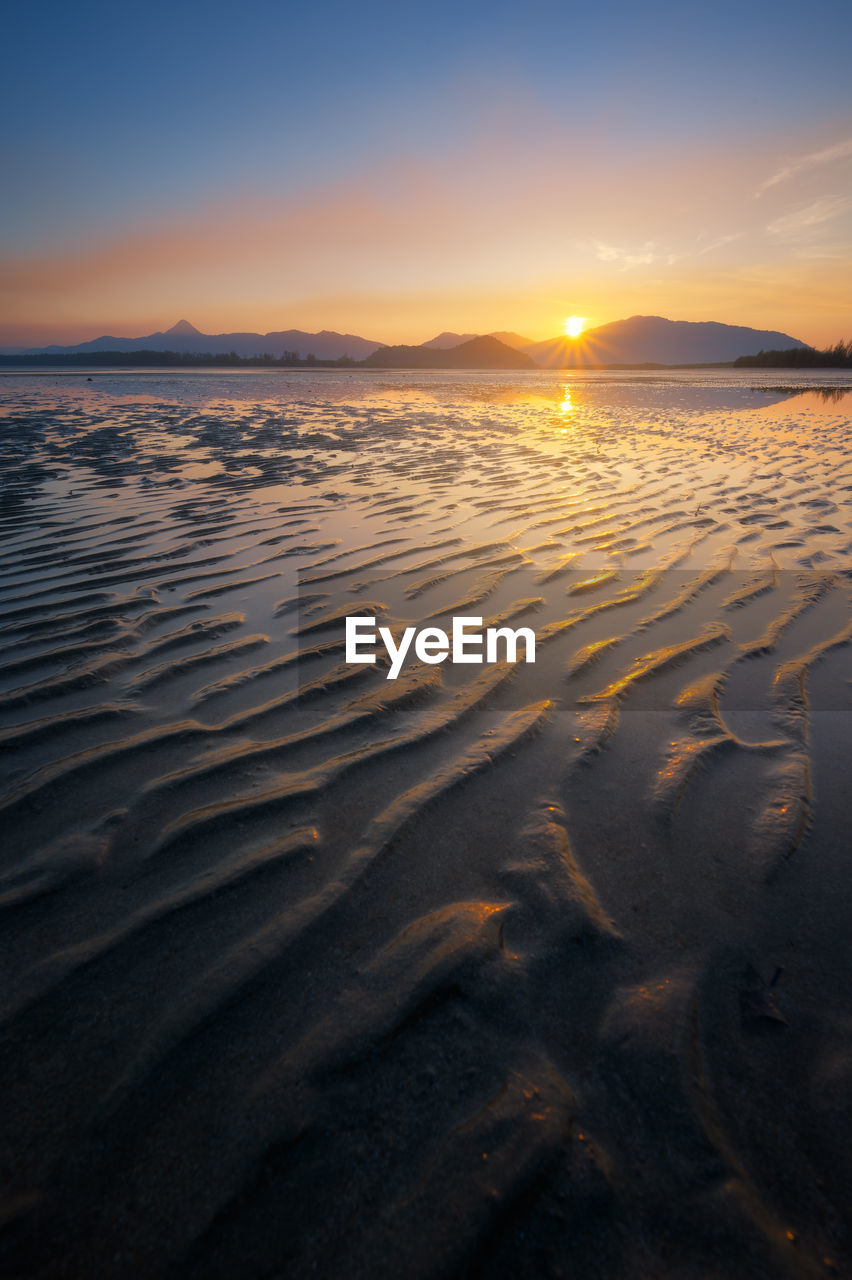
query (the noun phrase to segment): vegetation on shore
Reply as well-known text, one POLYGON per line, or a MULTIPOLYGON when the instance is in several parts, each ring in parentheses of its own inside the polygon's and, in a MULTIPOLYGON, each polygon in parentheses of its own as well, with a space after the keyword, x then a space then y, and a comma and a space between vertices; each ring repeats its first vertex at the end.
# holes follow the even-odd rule
POLYGON ((0 355, 0 366, 55 367, 185 367, 189 368, 230 367, 349 367, 360 363, 347 356, 334 359, 320 359, 310 353, 302 359, 297 352, 284 351, 280 358, 269 354, 247 357, 241 356, 234 352, 219 354, 178 352, 163 350, 140 350, 131 352, 111 351, 65 353, 41 353, 10 355, 0 355))
POLYGON ((852 368, 852 341, 840 340, 835 346, 820 350, 812 348, 795 348, 784 350, 761 351, 756 355, 740 357, 734 361, 734 367, 757 368, 761 367, 778 368, 852 368))

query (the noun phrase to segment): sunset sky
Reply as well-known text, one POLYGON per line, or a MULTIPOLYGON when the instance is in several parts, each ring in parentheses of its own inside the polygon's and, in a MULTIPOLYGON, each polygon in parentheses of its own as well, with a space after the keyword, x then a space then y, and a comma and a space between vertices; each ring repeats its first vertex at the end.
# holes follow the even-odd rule
POLYGON ((477 3, 292 5, 270 1, 124 4, 51 2, 12 8, 4 21, 2 245, 0 249, 0 344, 77 342, 104 333, 137 336, 187 319, 204 331, 332 328, 387 342, 422 341, 443 328, 479 332, 509 327, 533 339, 555 336, 572 313, 594 325, 638 313, 777 328, 818 346, 852 335, 852 4, 845 0, 714 3, 477 3))

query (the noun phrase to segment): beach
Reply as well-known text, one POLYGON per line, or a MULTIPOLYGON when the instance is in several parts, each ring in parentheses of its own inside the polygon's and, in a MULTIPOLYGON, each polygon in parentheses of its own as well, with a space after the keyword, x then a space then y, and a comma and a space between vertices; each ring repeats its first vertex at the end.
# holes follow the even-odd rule
POLYGON ((8 1276, 59 1277, 603 1278, 852 1276, 852 964, 849 764, 852 738, 852 391, 841 373, 719 369, 645 372, 413 373, 361 371, 25 373, 0 375, 0 662, 2 997, 0 1012, 1 1261, 8 1276), (429 663, 410 653, 393 680, 385 653, 372 665, 346 662, 344 619, 357 612, 398 633, 466 617, 535 630, 535 662, 429 663))

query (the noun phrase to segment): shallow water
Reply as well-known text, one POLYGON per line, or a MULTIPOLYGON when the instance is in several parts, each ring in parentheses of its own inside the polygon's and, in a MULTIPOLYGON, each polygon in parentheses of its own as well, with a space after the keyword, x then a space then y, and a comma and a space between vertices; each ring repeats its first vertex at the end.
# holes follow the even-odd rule
POLYGON ((847 1273, 852 1134, 841 1100, 852 1079, 847 767, 852 738, 852 392, 840 374, 718 370, 634 373, 395 374, 325 371, 1 375, 0 709, 4 998, 0 1088, 9 1261, 26 1275, 134 1274, 321 1275, 807 1275, 847 1273), (341 613, 367 607, 390 626, 439 624, 459 612, 536 628, 537 662, 462 668, 408 663, 398 681, 343 661, 341 613))

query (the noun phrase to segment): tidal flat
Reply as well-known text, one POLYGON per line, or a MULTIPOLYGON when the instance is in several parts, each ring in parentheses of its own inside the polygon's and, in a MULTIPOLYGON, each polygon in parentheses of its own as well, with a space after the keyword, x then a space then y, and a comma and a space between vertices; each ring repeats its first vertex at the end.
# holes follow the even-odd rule
POLYGON ((331 1280, 778 1278, 852 1275, 852 795, 852 390, 840 373, 718 369, 616 373, 131 372, 0 375, 0 956, 0 1264, 10 1277, 327 1277, 331 1280), (345 662, 345 618, 358 612, 392 629, 451 626, 457 614, 536 631, 535 659, 479 666, 409 660, 392 682, 386 666, 345 662))

